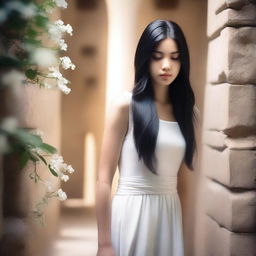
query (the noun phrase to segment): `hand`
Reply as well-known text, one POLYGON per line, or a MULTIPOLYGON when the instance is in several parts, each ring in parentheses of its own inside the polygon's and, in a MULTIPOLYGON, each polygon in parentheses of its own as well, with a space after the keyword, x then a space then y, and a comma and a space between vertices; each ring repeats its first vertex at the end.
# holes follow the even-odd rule
POLYGON ((101 245, 103 246, 99 246, 96 256, 116 256, 114 249, 112 246, 113 245, 101 245))

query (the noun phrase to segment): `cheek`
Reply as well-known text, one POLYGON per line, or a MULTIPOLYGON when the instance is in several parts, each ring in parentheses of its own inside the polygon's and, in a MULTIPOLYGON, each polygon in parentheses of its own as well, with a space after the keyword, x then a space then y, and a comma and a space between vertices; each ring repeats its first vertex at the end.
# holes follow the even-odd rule
POLYGON ((156 75, 158 69, 157 64, 158 63, 151 63, 150 66, 150 71, 151 75, 154 75, 152 76, 156 75))

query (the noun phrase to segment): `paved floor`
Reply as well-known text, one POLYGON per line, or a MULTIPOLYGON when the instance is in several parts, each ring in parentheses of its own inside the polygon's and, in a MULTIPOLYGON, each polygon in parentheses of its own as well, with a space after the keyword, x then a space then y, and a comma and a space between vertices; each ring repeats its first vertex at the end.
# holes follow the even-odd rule
POLYGON ((71 209, 66 209, 62 210, 59 233, 53 249, 52 256, 96 256, 97 248, 97 228, 96 219, 94 211, 89 209, 83 208, 73 208, 71 209))

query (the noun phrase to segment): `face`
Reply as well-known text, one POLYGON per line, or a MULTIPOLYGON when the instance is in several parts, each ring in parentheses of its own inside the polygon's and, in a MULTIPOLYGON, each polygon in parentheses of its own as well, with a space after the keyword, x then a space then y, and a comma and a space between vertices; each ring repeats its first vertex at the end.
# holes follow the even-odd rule
POLYGON ((160 42, 156 48, 152 53, 150 60, 150 64, 149 66, 151 79, 154 86, 168 86, 174 81, 178 74, 180 70, 181 65, 180 58, 180 53, 176 43, 175 40, 174 40, 170 38, 166 38, 160 42))

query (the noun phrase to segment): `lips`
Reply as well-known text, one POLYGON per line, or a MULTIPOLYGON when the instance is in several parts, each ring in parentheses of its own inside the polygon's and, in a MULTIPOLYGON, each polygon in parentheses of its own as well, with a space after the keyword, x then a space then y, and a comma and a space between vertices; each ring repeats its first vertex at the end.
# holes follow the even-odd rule
POLYGON ((162 74, 159 76, 164 77, 170 77, 172 75, 170 74, 162 74))

